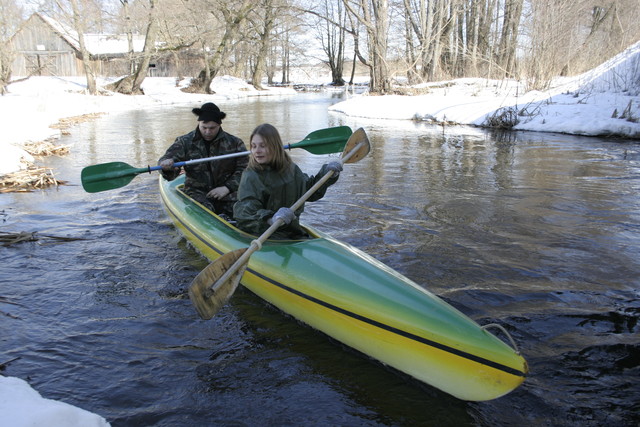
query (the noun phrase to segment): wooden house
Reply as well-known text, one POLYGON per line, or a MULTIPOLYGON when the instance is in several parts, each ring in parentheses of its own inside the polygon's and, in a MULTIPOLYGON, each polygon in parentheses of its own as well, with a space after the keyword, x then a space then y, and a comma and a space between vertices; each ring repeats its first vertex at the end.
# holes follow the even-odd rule
MULTIPOLYGON (((17 57, 12 64, 12 76, 19 77, 35 75, 42 76, 84 76, 84 71, 80 51, 77 32, 55 20, 35 12, 19 29, 10 41, 17 57)), ((126 35, 90 34, 84 34, 85 45, 90 54, 90 60, 97 75, 104 76, 117 76, 129 74, 131 65, 129 47, 126 35)), ((134 54, 142 51, 144 47, 144 35, 133 35, 134 54)))

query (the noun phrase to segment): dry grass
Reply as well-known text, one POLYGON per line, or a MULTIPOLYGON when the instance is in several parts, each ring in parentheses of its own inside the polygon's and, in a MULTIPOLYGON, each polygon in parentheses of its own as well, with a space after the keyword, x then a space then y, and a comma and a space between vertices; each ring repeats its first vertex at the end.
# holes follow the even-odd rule
POLYGON ((80 123, 89 121, 99 117, 104 113, 91 113, 89 114, 85 114, 83 115, 60 119, 58 123, 50 126, 55 129, 60 129, 63 135, 68 135, 69 133, 68 129, 73 126, 80 123))
MULTIPOLYGON (((29 192, 38 189, 43 189, 52 186, 59 186, 67 183, 56 179, 52 170, 48 168, 41 167, 28 163, 26 169, 16 172, 0 176, 0 193, 17 192, 29 192)), ((29 142, 22 145, 23 149, 34 157, 40 157, 56 155, 60 156, 69 154, 70 150, 70 146, 66 145, 55 145, 52 140, 47 140, 38 142, 29 142)), ((61 119, 51 128, 60 129, 63 135, 69 134, 68 129, 77 124, 95 119, 101 116, 103 113, 93 113, 61 119)))
POLYGON ((60 145, 56 146, 49 140, 38 142, 28 142, 22 145, 25 151, 26 151, 33 156, 49 156, 56 155, 60 156, 64 155, 69 154, 70 150, 70 146, 66 145, 60 145))
POLYGON ((46 188, 53 185, 57 187, 59 185, 65 184, 65 182, 56 179, 51 169, 47 168, 33 166, 29 166, 26 170, 16 172, 5 175, 0 178, 0 193, 17 192, 29 192, 38 189, 46 188))

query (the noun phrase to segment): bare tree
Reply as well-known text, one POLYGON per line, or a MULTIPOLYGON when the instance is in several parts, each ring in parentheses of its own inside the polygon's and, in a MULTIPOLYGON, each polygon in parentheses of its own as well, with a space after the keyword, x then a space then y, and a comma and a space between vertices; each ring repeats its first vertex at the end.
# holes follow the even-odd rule
MULTIPOLYGON (((211 91, 210 86, 213 79, 226 64, 233 52, 233 48, 238 41, 238 38, 250 12, 255 6, 254 0, 236 0, 232 1, 222 0, 207 0, 205 3, 207 8, 205 10, 214 15, 221 14, 220 18, 216 16, 216 21, 223 27, 217 43, 212 50, 214 52, 207 56, 206 66, 200 73, 193 85, 198 87, 208 93, 211 91)), ((208 50, 208 45, 205 45, 204 49, 208 50)))
MULTIPOLYGON (((73 27, 77 33, 78 41, 80 50, 80 54, 87 83, 87 91, 92 95, 96 95, 97 91, 96 74, 91 63, 91 55, 85 43, 84 37, 86 24, 85 20, 83 19, 85 7, 84 0, 73 0, 69 0, 71 8, 71 15, 73 27)), ((64 9, 64 5, 59 0, 58 4, 60 9, 64 9)))
POLYGON ((548 87, 553 77, 560 75, 570 75, 583 72, 603 62, 640 38, 640 10, 637 6, 637 0, 614 0, 604 3, 593 0, 578 0, 570 2, 554 2, 550 1, 530 2, 529 7, 525 8, 528 12, 521 27, 528 41, 522 47, 525 53, 524 66, 524 74, 530 89, 543 89, 548 87))
POLYGON ((129 72, 133 73, 135 69, 134 56, 135 55, 133 39, 133 30, 131 24, 131 15, 129 5, 129 0, 119 0, 122 6, 122 14, 125 23, 124 28, 127 39, 128 49, 127 53, 129 61, 129 72))
POLYGON ((290 70, 292 66, 296 66, 307 60, 307 58, 315 58, 314 54, 309 50, 308 39, 306 36, 309 32, 309 26, 315 27, 304 19, 307 12, 294 5, 292 0, 285 0, 288 6, 279 10, 278 14, 277 25, 277 29, 274 35, 276 42, 272 51, 273 58, 270 59, 273 67, 280 65, 282 73, 281 83, 290 83, 290 70))
POLYGON ((144 47, 141 60, 136 69, 131 90, 131 94, 142 93, 141 86, 148 72, 151 59, 152 56, 155 51, 156 39, 158 27, 157 16, 157 10, 155 4, 155 0, 149 0, 149 9, 147 30, 146 30, 144 47))
POLYGON ((286 84, 290 82, 290 43, 289 45, 290 37, 290 33, 287 28, 284 32, 284 36, 282 39, 281 60, 282 68, 282 74, 281 83, 286 84))
POLYGON ((569 52, 564 56, 565 62, 560 73, 564 75, 583 71, 603 62, 610 57, 612 53, 618 52, 640 39, 640 11, 637 0, 615 0, 606 2, 590 1, 582 1, 574 2, 574 7, 571 12, 574 17, 574 26, 573 30, 575 40, 569 52))
MULTIPOLYGON (((369 53, 369 60, 362 62, 370 68, 370 90, 379 93, 389 93, 391 86, 389 69, 387 61, 387 57, 389 30, 389 7, 388 0, 343 0, 344 5, 349 12, 352 18, 360 23, 364 26, 367 36, 367 46, 369 53)), ((359 40, 355 40, 356 46, 359 40)), ((360 56, 361 61, 364 58, 360 56)))
POLYGON ((15 57, 15 53, 10 45, 9 40, 22 22, 22 8, 13 0, 0 0, 0 95, 6 94, 8 86, 11 80, 12 70, 11 72, 12 63, 15 57))
POLYGON ((410 58, 410 80, 412 80, 411 75, 415 75, 424 78, 429 67, 431 46, 433 38, 433 21, 434 17, 433 6, 425 0, 419 0, 415 1, 407 0, 403 0, 403 14, 406 24, 405 36, 406 42, 406 49, 412 49, 406 54, 410 58), (414 36, 416 40, 415 45, 413 42, 414 36))
POLYGON ((278 9, 276 5, 276 0, 262 0, 260 3, 260 18, 252 22, 257 34, 257 53, 253 68, 251 80, 253 86, 260 90, 262 89, 261 79, 265 71, 266 63, 269 52, 272 34, 271 34, 275 26, 277 13, 278 9))
POLYGON ((331 71, 332 84, 338 86, 343 86, 345 82, 343 77, 346 30, 346 13, 341 2, 333 2, 325 0, 324 5, 324 13, 332 20, 325 20, 323 25, 321 26, 323 34, 321 36, 322 48, 327 57, 327 63, 331 71), (334 21, 338 24, 333 24, 334 21))
MULTIPOLYGON (((282 70, 282 82, 289 82, 289 68, 310 59, 308 39, 298 35, 298 15, 306 11, 309 25, 321 32, 320 59, 330 67, 333 84, 342 84, 346 51, 353 47, 352 81, 357 61, 369 68, 371 92, 387 93, 391 91, 391 76, 400 73, 408 75, 410 83, 460 77, 523 78, 534 88, 543 88, 554 75, 580 72, 596 65, 640 39, 640 10, 634 0, 374 0, 37 0, 41 8, 63 16, 81 34, 87 28, 102 28, 101 10, 108 4, 120 5, 119 29, 128 36, 129 56, 133 67, 123 93, 138 93, 151 59, 172 55, 176 62, 192 64, 188 73, 195 76, 191 90, 209 92, 212 79, 223 72, 251 80, 259 88, 264 74, 271 83, 279 65, 282 70), (135 33, 146 34, 145 52, 135 54, 132 42, 135 33)), ((86 45, 82 54, 86 66, 92 62, 86 45)), ((89 67, 86 71, 89 89, 95 76, 89 67)))
MULTIPOLYGON (((346 34, 350 34, 355 37, 355 26, 359 25, 356 21, 350 14, 346 12, 344 4, 342 0, 324 0, 321 2, 314 2, 314 8, 310 8, 300 9, 305 13, 315 17, 308 25, 317 36, 316 36, 326 57, 323 62, 328 65, 331 71, 332 81, 332 85, 341 86, 345 84, 343 73, 345 60, 346 38, 346 34)), ((363 64, 367 61, 363 58, 363 64)))
MULTIPOLYGON (((155 51, 156 39, 158 27, 156 1, 154 0, 148 0, 147 6, 148 8, 147 28, 146 30, 144 48, 139 61, 135 64, 133 73, 109 85, 108 88, 117 92, 125 94, 143 94, 141 87, 148 72, 151 58, 155 51)), ((131 55, 132 49, 132 44, 129 47, 131 55)), ((125 0, 123 7, 128 6, 125 0)))
POLYGON ((504 71, 506 77, 514 77, 516 65, 516 51, 518 43, 518 33, 524 0, 505 0, 502 28, 498 52, 498 62, 504 71))

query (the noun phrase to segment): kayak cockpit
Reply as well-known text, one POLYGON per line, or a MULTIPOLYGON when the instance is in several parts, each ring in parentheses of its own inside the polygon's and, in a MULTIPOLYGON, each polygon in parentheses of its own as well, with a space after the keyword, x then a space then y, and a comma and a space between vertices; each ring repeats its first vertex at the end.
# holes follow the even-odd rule
MULTIPOLYGON (((192 198, 183 191, 184 187, 184 183, 176 186, 176 190, 179 195, 184 198, 187 199, 198 206, 215 220, 220 222, 235 232, 245 235, 247 238, 254 239, 258 238, 258 236, 248 233, 238 228, 235 220, 227 218, 217 214, 192 198)), ((308 237, 305 237, 297 239, 289 239, 273 238, 266 240, 269 242, 273 242, 290 244, 294 242, 302 241, 306 241, 319 238, 321 237, 319 233, 313 229, 303 224, 301 224, 302 229, 307 233, 308 237)))

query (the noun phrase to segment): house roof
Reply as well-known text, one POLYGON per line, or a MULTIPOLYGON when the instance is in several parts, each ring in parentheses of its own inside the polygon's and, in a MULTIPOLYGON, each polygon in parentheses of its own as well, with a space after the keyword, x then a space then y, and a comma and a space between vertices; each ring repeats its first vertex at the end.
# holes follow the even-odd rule
MULTIPOLYGON (((107 34, 85 33, 84 38, 85 46, 91 55, 123 55, 129 52, 127 34, 107 34)), ((80 50, 78 33, 70 27, 52 18, 40 14, 36 14, 47 24, 70 44, 74 48, 79 51, 80 50)), ((133 34, 133 42, 134 52, 142 52, 145 44, 145 35, 133 34)))

